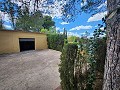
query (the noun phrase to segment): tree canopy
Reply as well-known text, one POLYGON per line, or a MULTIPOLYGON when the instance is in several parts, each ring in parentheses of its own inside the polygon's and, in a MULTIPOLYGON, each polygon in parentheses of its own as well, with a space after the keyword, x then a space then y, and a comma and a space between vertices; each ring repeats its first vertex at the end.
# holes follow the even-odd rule
POLYGON ((88 13, 94 14, 100 12, 107 10, 106 9, 106 7, 102 8, 98 8, 101 4, 105 3, 106 0, 67 0, 67 3, 64 5, 63 10, 63 20, 67 21, 70 22, 68 21, 73 21, 76 17, 77 15, 83 13, 83 12, 88 13))
MULTIPOLYGON (((62 12, 61 12, 63 16, 62 15, 63 20, 69 21, 73 21, 75 19, 76 15, 83 13, 81 12, 89 13, 93 13, 91 14, 96 13, 101 11, 105 11, 107 9, 103 8, 105 9, 101 8, 97 8, 102 4, 105 3, 106 0, 2 0, 4 1, 0 1, 0 8, 1 6, 0 10, 4 12, 8 12, 6 13, 10 14, 10 16, 13 23, 15 18, 18 14, 18 12, 20 12, 24 7, 28 7, 29 12, 32 13, 33 13, 41 9, 41 8, 43 9, 44 7, 44 10, 41 11, 42 13, 47 14, 56 14, 54 13, 53 13, 46 9, 58 7, 56 2, 61 2, 61 4, 60 4, 62 8, 61 9, 62 12)), ((53 24, 55 23, 51 22, 49 23, 53 24)), ((13 25, 14 27, 14 22, 13 25)))
MULTIPOLYGON (((53 21, 51 16, 44 16, 43 18, 43 14, 39 9, 35 9, 35 7, 34 5, 34 10, 31 11, 30 8, 30 4, 31 0, 27 1, 23 0, 25 1, 13 0, 3 0, 5 1, 0 1, 0 11, 6 14, 8 14, 8 15, 10 19, 12 28, 14 29, 18 29, 22 30, 29 31, 31 30, 36 32, 37 30, 37 32, 41 30, 40 29, 44 28, 49 30, 50 27, 54 26, 55 22, 53 21), (20 6, 18 2, 22 3, 21 4, 20 6)), ((2 23, 3 20, 1 19, 1 27, 2 27, 4 23, 2 23)), ((33 4, 36 5, 37 4, 36 0, 35 1, 36 4, 33 4)))
MULTIPOLYGON (((20 18, 19 16, 16 22, 16 29, 21 29, 27 31, 32 30, 30 31, 39 32, 41 28, 42 30, 43 26, 42 26, 44 21, 43 20, 43 16, 41 12, 39 11, 35 12, 34 14, 28 15, 30 14, 26 12, 25 14, 25 12, 20 15, 20 18)), ((26 10, 26 9, 25 8, 25 10, 26 10)))
POLYGON ((55 23, 56 22, 52 21, 52 17, 50 16, 44 16, 44 22, 43 26, 44 28, 49 30, 50 27, 55 25, 55 23))

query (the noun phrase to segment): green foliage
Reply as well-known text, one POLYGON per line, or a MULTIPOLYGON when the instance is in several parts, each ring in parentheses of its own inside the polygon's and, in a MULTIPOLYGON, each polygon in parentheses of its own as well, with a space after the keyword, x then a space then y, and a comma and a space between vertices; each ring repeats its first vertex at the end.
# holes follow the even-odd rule
POLYGON ((42 28, 40 31, 40 32, 48 34, 57 34, 56 29, 54 26, 50 27, 49 29, 50 30, 42 28))
MULTIPOLYGON (((63 2, 61 6, 62 6, 62 12, 63 16, 62 16, 64 20, 70 21, 74 20, 76 15, 79 14, 81 14, 81 12, 88 12, 88 13, 92 12, 96 13, 100 11, 104 11, 107 9, 105 8, 106 9, 100 8, 101 9, 97 8, 102 4, 105 3, 106 0, 67 0, 67 3, 66 3, 63 1, 58 0, 58 2, 63 2)), ((35 0, 35 2, 32 2, 32 0, 22 0, 22 2, 18 0, 16 1, 19 3, 23 3, 21 4, 23 5, 19 6, 16 4, 12 2, 17 2, 14 0, 1 0, 3 1, 0 1, 4 3, 0 3, 0 6, 3 6, 2 9, 0 8, 1 11, 6 12, 9 14, 10 14, 11 19, 14 24, 15 16, 16 16, 16 11, 18 15, 19 9, 21 12, 24 6, 25 6, 29 7, 28 8, 30 12, 31 7, 30 7, 31 5, 30 4, 31 2, 34 6, 32 13, 34 13, 34 12, 39 10, 39 8, 38 8, 40 4, 44 6, 45 3, 46 6, 44 7, 49 8, 49 5, 52 5, 52 8, 57 7, 57 5, 53 5, 56 0, 46 0, 46 2, 42 2, 41 0, 35 0)), ((49 29, 50 26, 54 26, 54 22, 52 21, 48 21, 51 19, 48 15, 48 17, 46 17, 45 22, 43 26, 44 28, 49 29)), ((44 10, 46 11, 43 11, 43 13, 51 14, 53 12, 51 12, 47 10, 48 11, 44 10)), ((13 23, 13 27, 14 25, 13 23)))
POLYGON ((49 34, 48 32, 47 36, 48 48, 50 49, 59 50, 57 51, 62 51, 62 49, 65 43, 66 45, 67 41, 67 31, 65 29, 63 34, 57 34, 53 32, 52 34, 49 30, 49 34))
POLYGON ((50 34, 56 34, 56 30, 55 26, 51 26, 48 31, 49 31, 50 34))
POLYGON ((32 20, 30 29, 34 31, 35 32, 40 32, 40 28, 41 29, 44 27, 42 26, 44 22, 42 13, 39 11, 36 12, 32 15, 31 15, 30 19, 31 17, 31 21, 32 20))
POLYGON ((77 39, 77 37, 75 36, 68 36, 68 38, 67 38, 69 43, 72 43, 76 41, 77 39))
MULTIPOLYGON (((83 36, 77 41, 79 41, 78 48, 77 52, 76 52, 77 57, 73 59, 74 63, 72 61, 72 64, 69 64, 68 59, 72 58, 68 55, 74 55, 75 53, 74 51, 71 52, 69 51, 67 46, 64 47, 62 52, 61 59, 60 70, 61 84, 63 90, 101 90, 102 88, 102 84, 104 68, 106 53, 106 41, 105 30, 101 30, 102 27, 103 29, 103 25, 100 25, 99 23, 98 27, 99 28, 94 31, 94 37, 90 38, 87 38, 88 35, 87 34, 83 36), (74 70, 73 74, 70 74, 73 78, 74 77, 72 80, 72 84, 73 86, 71 88, 71 82, 68 81, 71 79, 66 76, 69 75, 69 69, 68 67, 72 66, 73 64, 74 66, 71 70, 74 68, 74 70), (100 85, 97 84, 98 82, 96 81, 102 81, 98 84, 100 85), (69 52, 71 53, 68 53, 69 52), (67 55, 69 56, 66 56, 67 55)), ((72 47, 68 47, 71 48, 72 50, 72 47)))
POLYGON ((62 90, 76 90, 76 85, 75 81, 74 77, 75 79, 74 74, 74 65, 77 54, 77 52, 78 48, 76 44, 69 44, 69 43, 65 45, 62 51, 61 58, 60 57, 61 61, 61 62, 59 66, 59 69, 61 81, 62 90))
POLYGON ((43 26, 44 28, 49 30, 50 27, 55 25, 55 23, 56 22, 52 21, 52 17, 50 16, 44 16, 44 22, 43 26))
POLYGON ((28 7, 24 7, 24 9, 20 12, 19 17, 17 20, 16 24, 16 28, 19 29, 21 29, 25 31, 41 32, 46 33, 56 33, 56 29, 53 27, 55 23, 56 22, 52 21, 52 17, 50 16, 45 16, 43 17, 42 13, 39 11, 37 11, 32 14, 29 13, 29 11, 28 7))
MULTIPOLYGON (((89 47, 88 49, 89 45, 89 41, 91 41, 87 38, 80 38, 79 42, 79 46, 77 55, 77 59, 75 65, 75 77, 77 85, 77 89, 75 90, 87 90, 88 75, 89 75, 88 73, 88 69, 89 55, 88 51, 89 53, 89 47)), ((89 90, 90 90, 90 88, 88 89, 89 90)))
POLYGON ((104 72, 104 67, 106 55, 106 49, 107 45, 106 44, 106 39, 107 41, 106 37, 104 37, 102 38, 97 40, 96 42, 97 46, 95 52, 96 50, 95 54, 96 60, 96 68, 97 72, 101 73, 102 75, 104 72))
POLYGON ((17 18, 16 27, 17 29, 21 29, 25 31, 31 31, 36 32, 40 32, 40 29, 44 28, 42 27, 43 23, 43 17, 40 11, 35 12, 34 14, 30 15, 27 7, 23 10, 22 11, 18 19, 17 18))
POLYGON ((106 11, 106 6, 102 7, 103 8, 98 8, 101 4, 105 3, 106 0, 67 0, 67 3, 64 5, 63 6, 62 13, 63 11, 63 20, 67 21, 68 22, 74 21, 76 18, 75 17, 83 12, 88 13, 95 14, 99 12, 103 12, 106 11))
POLYGON ((76 77, 78 81, 77 80, 78 84, 78 88, 80 88, 80 90, 96 90, 95 88, 99 89, 101 90, 102 88, 102 82, 98 85, 96 84, 96 80, 99 80, 96 78, 100 78, 101 82, 103 78, 104 67, 106 54, 106 42, 105 31, 104 31, 100 29, 104 26, 103 25, 99 25, 99 28, 94 31, 94 37, 89 39, 87 38, 81 38, 80 42, 80 46, 79 51, 82 53, 78 54, 78 58, 79 58, 76 64, 78 69, 76 70, 77 72, 75 73, 79 73, 79 76, 75 75, 78 77, 76 77), (82 67, 86 68, 86 69, 83 74, 83 69, 82 67), (78 79, 78 78, 81 80, 80 82, 78 79), (105 36, 102 36, 103 35, 105 36), (80 63, 82 64, 79 64, 80 63), (79 67, 81 68, 78 68, 79 67), (98 86, 100 87, 97 87, 98 86))
POLYGON ((64 31, 63 34, 66 40, 67 38, 67 31, 64 27, 64 31))
POLYGON ((41 32, 42 33, 46 33, 47 35, 48 31, 47 29, 41 29, 40 33, 41 32))
POLYGON ((0 21, 0 29, 4 28, 2 26, 2 18, 0 21))
POLYGON ((59 50, 57 51, 62 51, 62 49, 64 45, 64 39, 65 39, 63 34, 47 34, 48 48, 50 49, 59 50))
POLYGON ((20 30, 19 29, 26 31, 29 31, 30 30, 30 26, 32 25, 30 25, 32 21, 30 17, 28 12, 27 11, 28 9, 26 7, 23 11, 22 13, 21 11, 21 15, 19 17, 16 22, 16 29, 20 30))

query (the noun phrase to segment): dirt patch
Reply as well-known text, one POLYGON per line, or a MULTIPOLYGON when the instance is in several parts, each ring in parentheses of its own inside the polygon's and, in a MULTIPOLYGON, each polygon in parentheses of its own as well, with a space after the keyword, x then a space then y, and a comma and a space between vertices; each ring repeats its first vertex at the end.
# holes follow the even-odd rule
POLYGON ((36 51, 30 51, 22 52, 14 54, 12 54, 0 55, 0 90, 53 90, 57 88, 60 84, 60 81, 58 69, 58 65, 60 61, 60 55, 61 53, 57 51, 46 49, 48 50, 36 51))

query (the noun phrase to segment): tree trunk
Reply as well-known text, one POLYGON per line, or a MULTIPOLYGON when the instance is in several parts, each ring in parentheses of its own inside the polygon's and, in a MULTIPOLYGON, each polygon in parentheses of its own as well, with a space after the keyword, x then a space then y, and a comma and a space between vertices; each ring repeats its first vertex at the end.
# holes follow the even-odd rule
POLYGON ((107 2, 108 14, 106 24, 107 22, 107 38, 108 36, 107 41, 107 55, 106 59, 105 64, 104 79, 103 90, 120 90, 120 0, 107 0, 107 2))

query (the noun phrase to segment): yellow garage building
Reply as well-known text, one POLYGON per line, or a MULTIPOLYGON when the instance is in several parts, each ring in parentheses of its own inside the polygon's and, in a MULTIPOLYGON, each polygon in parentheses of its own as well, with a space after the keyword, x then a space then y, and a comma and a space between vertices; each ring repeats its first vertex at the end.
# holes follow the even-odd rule
POLYGON ((48 48, 47 43, 47 35, 42 33, 30 32, 17 31, 13 30, 0 30, 0 54, 8 53, 12 53, 24 51, 29 50, 39 50, 46 49, 48 48))

